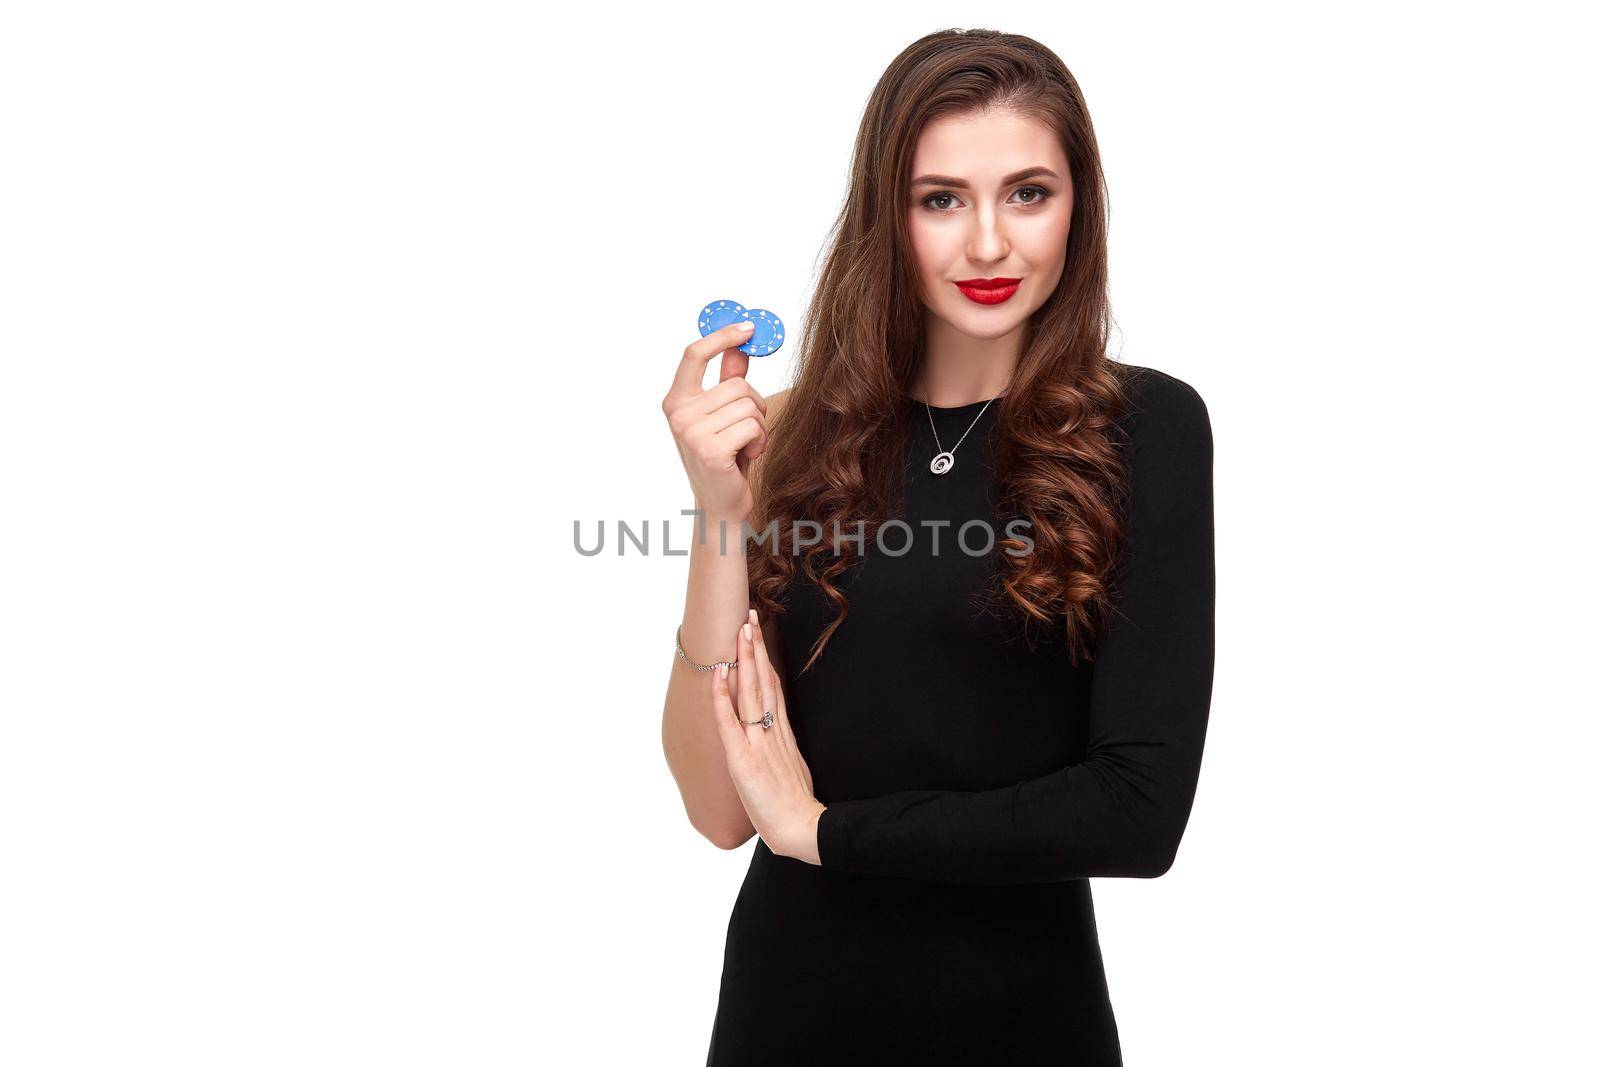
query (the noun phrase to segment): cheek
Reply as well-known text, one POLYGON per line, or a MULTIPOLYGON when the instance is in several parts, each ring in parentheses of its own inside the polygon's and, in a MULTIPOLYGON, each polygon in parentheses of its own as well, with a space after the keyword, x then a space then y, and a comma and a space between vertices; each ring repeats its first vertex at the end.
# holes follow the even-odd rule
POLYGON ((926 225, 924 221, 914 214, 907 225, 914 258, 925 271, 931 267, 936 267, 939 259, 940 242, 937 229, 926 225))
POLYGON ((1036 220, 1037 225, 1028 228, 1023 239, 1026 245, 1025 255, 1031 263, 1041 267, 1047 267, 1064 263, 1070 226, 1070 211, 1064 211, 1036 220))
POLYGON ((962 255, 959 236, 953 227, 943 227, 929 223, 925 218, 913 215, 908 225, 912 254, 921 275, 925 294, 943 290, 938 281, 946 271, 953 258, 962 255))

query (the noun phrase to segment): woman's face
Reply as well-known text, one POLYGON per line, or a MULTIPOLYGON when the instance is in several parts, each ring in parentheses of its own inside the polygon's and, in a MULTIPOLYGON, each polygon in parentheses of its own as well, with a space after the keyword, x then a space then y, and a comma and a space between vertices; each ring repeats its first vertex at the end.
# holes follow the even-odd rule
POLYGON ((942 117, 928 124, 920 135, 913 157, 909 228, 914 256, 921 275, 921 297, 932 314, 963 334, 982 339, 999 338, 1020 326, 1049 297, 1063 272, 1072 210, 1072 191, 1068 163, 1054 130, 1039 120, 1007 112, 942 117), (987 283, 987 290, 956 284, 971 281, 987 283), (1016 287, 995 283, 994 279, 1016 279, 1016 287))

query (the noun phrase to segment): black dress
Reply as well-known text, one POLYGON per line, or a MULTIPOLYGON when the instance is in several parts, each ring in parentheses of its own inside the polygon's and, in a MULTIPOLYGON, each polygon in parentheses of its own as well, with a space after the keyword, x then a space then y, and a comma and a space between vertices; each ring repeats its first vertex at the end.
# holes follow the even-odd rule
MULTIPOLYGON (((803 577, 786 594, 788 613, 780 618, 788 714, 821 803, 818 865, 774 854, 759 837, 730 918, 708 1064, 1121 1064, 1120 1044, 1097 937, 1090 877, 1156 877, 1169 869, 1190 814, 1208 718, 1214 655, 1212 440, 1207 408, 1191 386, 1158 370, 1129 366, 1129 551, 1113 577, 1116 611, 1091 661, 1072 666, 1063 646, 1027 645, 1017 624, 971 605, 996 556, 967 554, 955 540, 963 522, 980 517, 1004 537, 1007 519, 995 514, 995 404, 958 448, 954 469, 935 477, 927 467, 937 450, 922 403, 905 398, 914 426, 908 442, 905 529, 886 530, 884 547, 838 578, 852 611, 808 673, 797 673, 835 610, 803 577)), ((931 412, 948 449, 983 407, 981 403, 931 412)), ((980 553, 987 537, 973 526, 964 545, 980 553)))

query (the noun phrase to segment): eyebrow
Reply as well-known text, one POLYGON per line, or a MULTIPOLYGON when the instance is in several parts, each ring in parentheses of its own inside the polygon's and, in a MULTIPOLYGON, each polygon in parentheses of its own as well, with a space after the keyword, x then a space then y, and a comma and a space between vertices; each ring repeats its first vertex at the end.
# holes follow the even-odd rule
MULTIPOLYGON (((911 184, 913 187, 924 184, 946 186, 966 189, 971 187, 969 182, 963 179, 941 175, 924 175, 913 180, 911 184)), ((1002 180, 1001 185, 1008 185, 1030 177, 1041 176, 1060 178, 1053 170, 1043 166, 1034 166, 1009 175, 1002 180)))

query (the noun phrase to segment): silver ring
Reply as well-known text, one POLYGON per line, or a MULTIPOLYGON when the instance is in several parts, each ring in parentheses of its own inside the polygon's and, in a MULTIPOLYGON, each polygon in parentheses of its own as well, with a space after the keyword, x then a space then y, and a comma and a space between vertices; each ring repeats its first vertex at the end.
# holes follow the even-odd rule
POLYGON ((771 710, 765 710, 762 719, 751 721, 739 720, 746 725, 758 725, 762 726, 764 730, 771 728, 775 721, 771 710))

